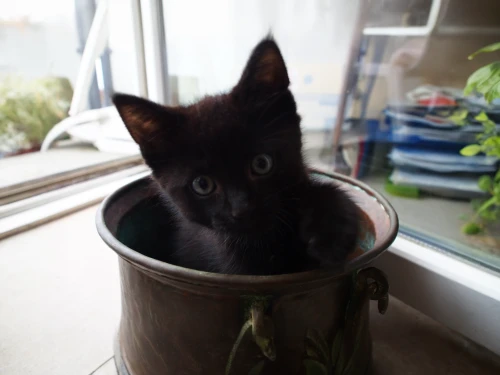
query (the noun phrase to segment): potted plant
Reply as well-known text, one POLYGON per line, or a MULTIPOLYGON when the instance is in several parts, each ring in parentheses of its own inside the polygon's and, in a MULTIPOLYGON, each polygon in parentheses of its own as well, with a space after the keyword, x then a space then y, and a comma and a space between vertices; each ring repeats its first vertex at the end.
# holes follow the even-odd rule
POLYGON ((8 77, 0 81, 0 153, 9 156, 38 150, 44 138, 51 128, 67 116, 73 92, 69 79, 56 77, 49 77, 27 81, 18 77, 8 77))
MULTIPOLYGON (((479 178, 478 183, 479 188, 484 191, 488 196, 484 199, 473 201, 473 206, 475 213, 462 228, 463 233, 472 235, 482 233, 486 230, 489 225, 496 223, 500 220, 500 169, 493 176, 484 175, 479 178)), ((464 92, 465 96, 475 93, 481 94, 489 105, 496 99, 500 98, 500 61, 495 61, 476 70, 468 79, 464 92)), ((496 124, 489 118, 485 111, 482 111, 473 118, 482 124, 482 131, 477 137, 477 143, 468 145, 461 150, 461 154, 465 156, 474 156, 480 153, 489 156, 500 157, 500 135, 498 132, 496 124)), ((468 57, 472 59, 479 54, 484 53, 489 53, 500 50, 500 43, 495 43, 482 48, 468 57)), ((467 111, 463 111, 456 116, 459 123, 464 123, 468 115, 467 111)))

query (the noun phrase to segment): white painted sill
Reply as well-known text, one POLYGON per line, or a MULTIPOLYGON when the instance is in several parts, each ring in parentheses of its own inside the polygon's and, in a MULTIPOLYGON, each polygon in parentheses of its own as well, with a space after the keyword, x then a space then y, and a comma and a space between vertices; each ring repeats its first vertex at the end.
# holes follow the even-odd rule
POLYGON ((437 321, 499 355, 500 355, 500 275, 457 256, 427 246, 417 242, 406 236, 400 234, 390 248, 380 257, 375 261, 375 265, 387 274, 390 285, 390 293, 399 299, 437 321))

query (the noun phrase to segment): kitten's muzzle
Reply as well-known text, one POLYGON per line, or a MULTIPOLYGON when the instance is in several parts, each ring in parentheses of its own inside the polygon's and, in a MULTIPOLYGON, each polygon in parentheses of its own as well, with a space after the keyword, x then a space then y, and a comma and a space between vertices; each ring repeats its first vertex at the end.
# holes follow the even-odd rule
POLYGON ((230 207, 230 212, 233 219, 237 220, 241 220, 246 218, 252 214, 255 207, 250 198, 248 193, 242 190, 241 191, 235 190, 228 190, 228 199, 230 207))
POLYGON ((231 216, 236 220, 240 220, 251 215, 253 211, 253 209, 248 202, 243 202, 236 205, 233 205, 231 209, 231 216))

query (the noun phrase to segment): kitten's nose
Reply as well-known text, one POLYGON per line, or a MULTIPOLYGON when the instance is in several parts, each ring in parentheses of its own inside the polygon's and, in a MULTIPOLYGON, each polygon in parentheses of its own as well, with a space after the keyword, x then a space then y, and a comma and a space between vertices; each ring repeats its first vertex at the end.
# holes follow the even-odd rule
POLYGON ((249 202, 241 202, 236 205, 232 205, 231 215, 232 213, 233 218, 238 219, 240 219, 246 216, 250 213, 250 207, 248 203, 249 202))
POLYGON ((229 202, 231 210, 231 214, 234 219, 242 219, 249 215, 252 210, 252 201, 247 191, 242 189, 238 190, 229 190, 228 193, 229 202))

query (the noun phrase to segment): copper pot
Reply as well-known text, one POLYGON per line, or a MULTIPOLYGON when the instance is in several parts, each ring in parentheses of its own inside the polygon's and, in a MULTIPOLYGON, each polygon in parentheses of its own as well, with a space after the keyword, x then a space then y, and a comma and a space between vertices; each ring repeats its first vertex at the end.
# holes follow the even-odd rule
POLYGON ((115 352, 116 363, 120 375, 165 375, 316 374, 366 374, 371 358, 371 342, 368 324, 368 300, 378 300, 379 311, 384 313, 388 303, 388 284, 383 273, 367 265, 391 244, 397 234, 398 220, 394 209, 382 196, 361 182, 341 175, 311 171, 322 177, 343 183, 364 213, 364 229, 359 248, 342 268, 273 276, 250 276, 215 274, 183 268, 154 259, 157 243, 147 243, 159 222, 163 213, 147 178, 140 179, 118 190, 103 202, 97 216, 97 228, 103 240, 119 255, 122 295, 122 314, 115 352))

